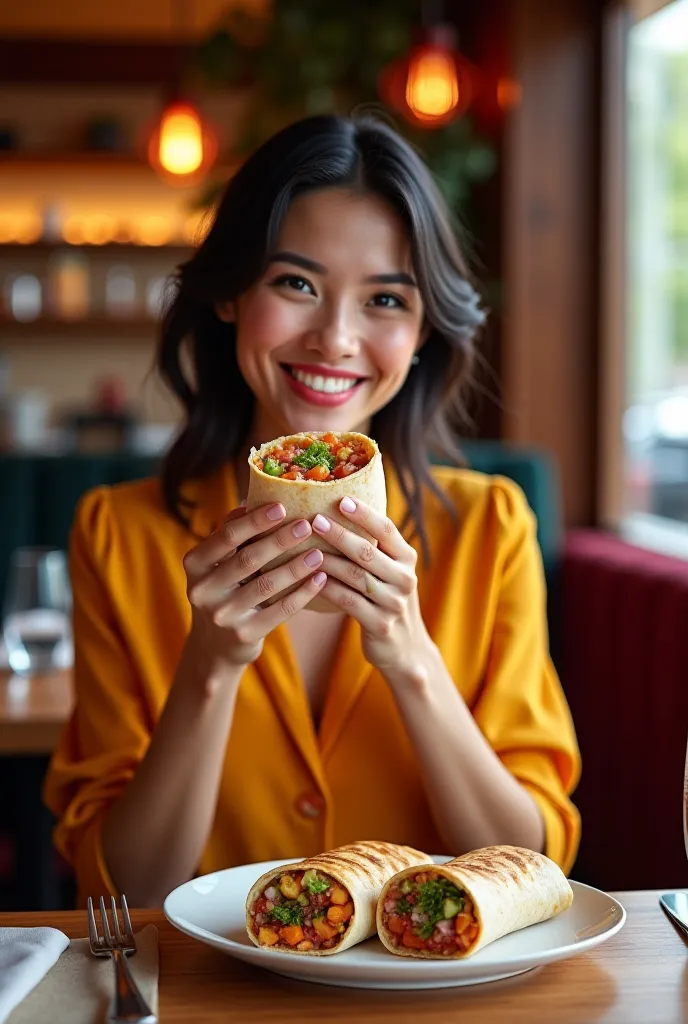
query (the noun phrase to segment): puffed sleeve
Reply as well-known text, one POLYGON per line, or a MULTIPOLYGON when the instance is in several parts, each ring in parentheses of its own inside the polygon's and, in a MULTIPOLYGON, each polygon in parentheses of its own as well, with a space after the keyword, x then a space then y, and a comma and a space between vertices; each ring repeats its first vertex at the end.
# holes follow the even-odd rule
POLYGON ((75 710, 54 752, 45 781, 43 798, 58 819, 54 837, 56 845, 75 869, 80 906, 89 894, 94 897, 117 893, 105 863, 100 841, 101 822, 107 808, 131 779, 150 742, 151 726, 137 676, 117 621, 102 567, 104 557, 115 543, 108 488, 101 487, 83 496, 78 506, 70 540, 70 570, 73 594, 75 710))
POLYGON ((580 756, 570 711, 557 674, 549 655, 544 574, 536 534, 535 518, 523 494, 513 482, 496 476, 492 486, 490 514, 499 537, 498 583, 495 619, 484 681, 472 711, 479 726, 502 762, 531 794, 542 813, 546 834, 546 854, 568 872, 575 859, 580 838, 580 817, 570 798, 581 774, 580 756))

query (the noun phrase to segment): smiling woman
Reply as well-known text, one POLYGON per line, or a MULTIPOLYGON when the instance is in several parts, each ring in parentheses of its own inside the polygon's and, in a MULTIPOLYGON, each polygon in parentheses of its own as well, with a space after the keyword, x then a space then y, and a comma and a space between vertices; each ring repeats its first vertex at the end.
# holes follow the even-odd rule
POLYGON ((446 208, 422 159, 394 130, 373 120, 325 117, 295 123, 263 145, 230 181, 205 242, 178 271, 175 295, 162 324, 158 367, 186 410, 184 424, 158 479, 89 493, 79 507, 71 544, 77 709, 52 761, 46 787, 60 848, 76 866, 81 896, 124 891, 133 903, 159 905, 172 888, 195 874, 249 861, 301 858, 367 838, 453 855, 497 843, 542 850, 563 866, 571 865, 578 839, 578 818, 569 798, 580 768, 572 722, 547 650, 542 573, 532 515, 521 492, 509 481, 450 467, 430 469, 427 452, 432 443, 450 457, 456 445, 450 426, 470 375, 477 332, 484 318, 446 208), (334 614, 316 615, 316 600, 334 614))

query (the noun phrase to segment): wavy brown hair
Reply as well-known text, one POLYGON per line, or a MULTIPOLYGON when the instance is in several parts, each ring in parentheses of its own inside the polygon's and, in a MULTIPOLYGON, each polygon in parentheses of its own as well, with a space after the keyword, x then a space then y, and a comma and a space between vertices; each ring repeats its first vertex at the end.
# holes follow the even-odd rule
POLYGON ((307 191, 326 188, 348 188, 383 198, 396 210, 410 234, 413 264, 424 306, 428 334, 417 365, 412 367, 400 391, 373 418, 371 432, 396 469, 408 509, 408 519, 428 552, 422 513, 422 488, 428 487, 447 503, 431 476, 428 452, 461 462, 453 423, 465 412, 463 397, 473 369, 475 336, 484 319, 450 213, 426 165, 413 148, 388 125, 371 117, 317 116, 294 123, 272 137, 253 153, 228 183, 207 236, 191 258, 178 269, 173 297, 164 317, 157 359, 158 372, 183 404, 185 423, 163 462, 162 481, 165 502, 174 517, 188 527, 189 521, 181 489, 186 480, 206 477, 236 458, 248 440, 255 400, 237 365, 234 325, 222 321, 214 312, 217 303, 236 299, 263 275, 290 202, 307 191))

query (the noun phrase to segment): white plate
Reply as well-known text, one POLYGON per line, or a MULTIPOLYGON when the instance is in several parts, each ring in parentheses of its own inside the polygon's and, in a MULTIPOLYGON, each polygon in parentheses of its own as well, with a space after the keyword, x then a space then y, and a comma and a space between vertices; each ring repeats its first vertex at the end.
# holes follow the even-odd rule
MULTIPOLYGON (((619 931, 626 918, 625 910, 616 900, 601 891, 573 881, 574 901, 571 908, 555 918, 504 937, 465 960, 437 961, 419 961, 393 956, 375 937, 341 953, 326 957, 305 957, 257 947, 248 938, 245 925, 245 900, 250 887, 264 872, 299 859, 292 858, 240 866, 193 879, 174 890, 165 900, 164 911, 169 921, 181 931, 238 959, 287 977, 323 984, 357 988, 414 989, 462 986, 494 981, 520 974, 542 965, 577 955, 605 941, 619 931)), ((436 857, 439 864, 450 858, 436 857)))

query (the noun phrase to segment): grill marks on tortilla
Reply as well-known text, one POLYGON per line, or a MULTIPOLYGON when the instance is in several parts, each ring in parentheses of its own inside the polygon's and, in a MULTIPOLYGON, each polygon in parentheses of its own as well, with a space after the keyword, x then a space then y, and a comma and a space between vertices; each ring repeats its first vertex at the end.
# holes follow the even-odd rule
POLYGON ((412 865, 415 857, 424 855, 410 848, 401 848, 380 842, 371 842, 363 844, 352 844, 335 853, 325 853, 308 859, 308 864, 334 876, 335 872, 345 867, 363 876, 374 885, 380 885, 389 877, 390 871, 395 872, 412 865), (404 849, 408 849, 408 856, 404 856, 404 849))
POLYGON ((532 859, 515 851, 501 851, 497 854, 493 852, 476 851, 465 855, 461 858, 461 866, 480 876, 493 881, 506 882, 510 880, 520 885, 527 879, 532 877, 534 863, 532 859))

